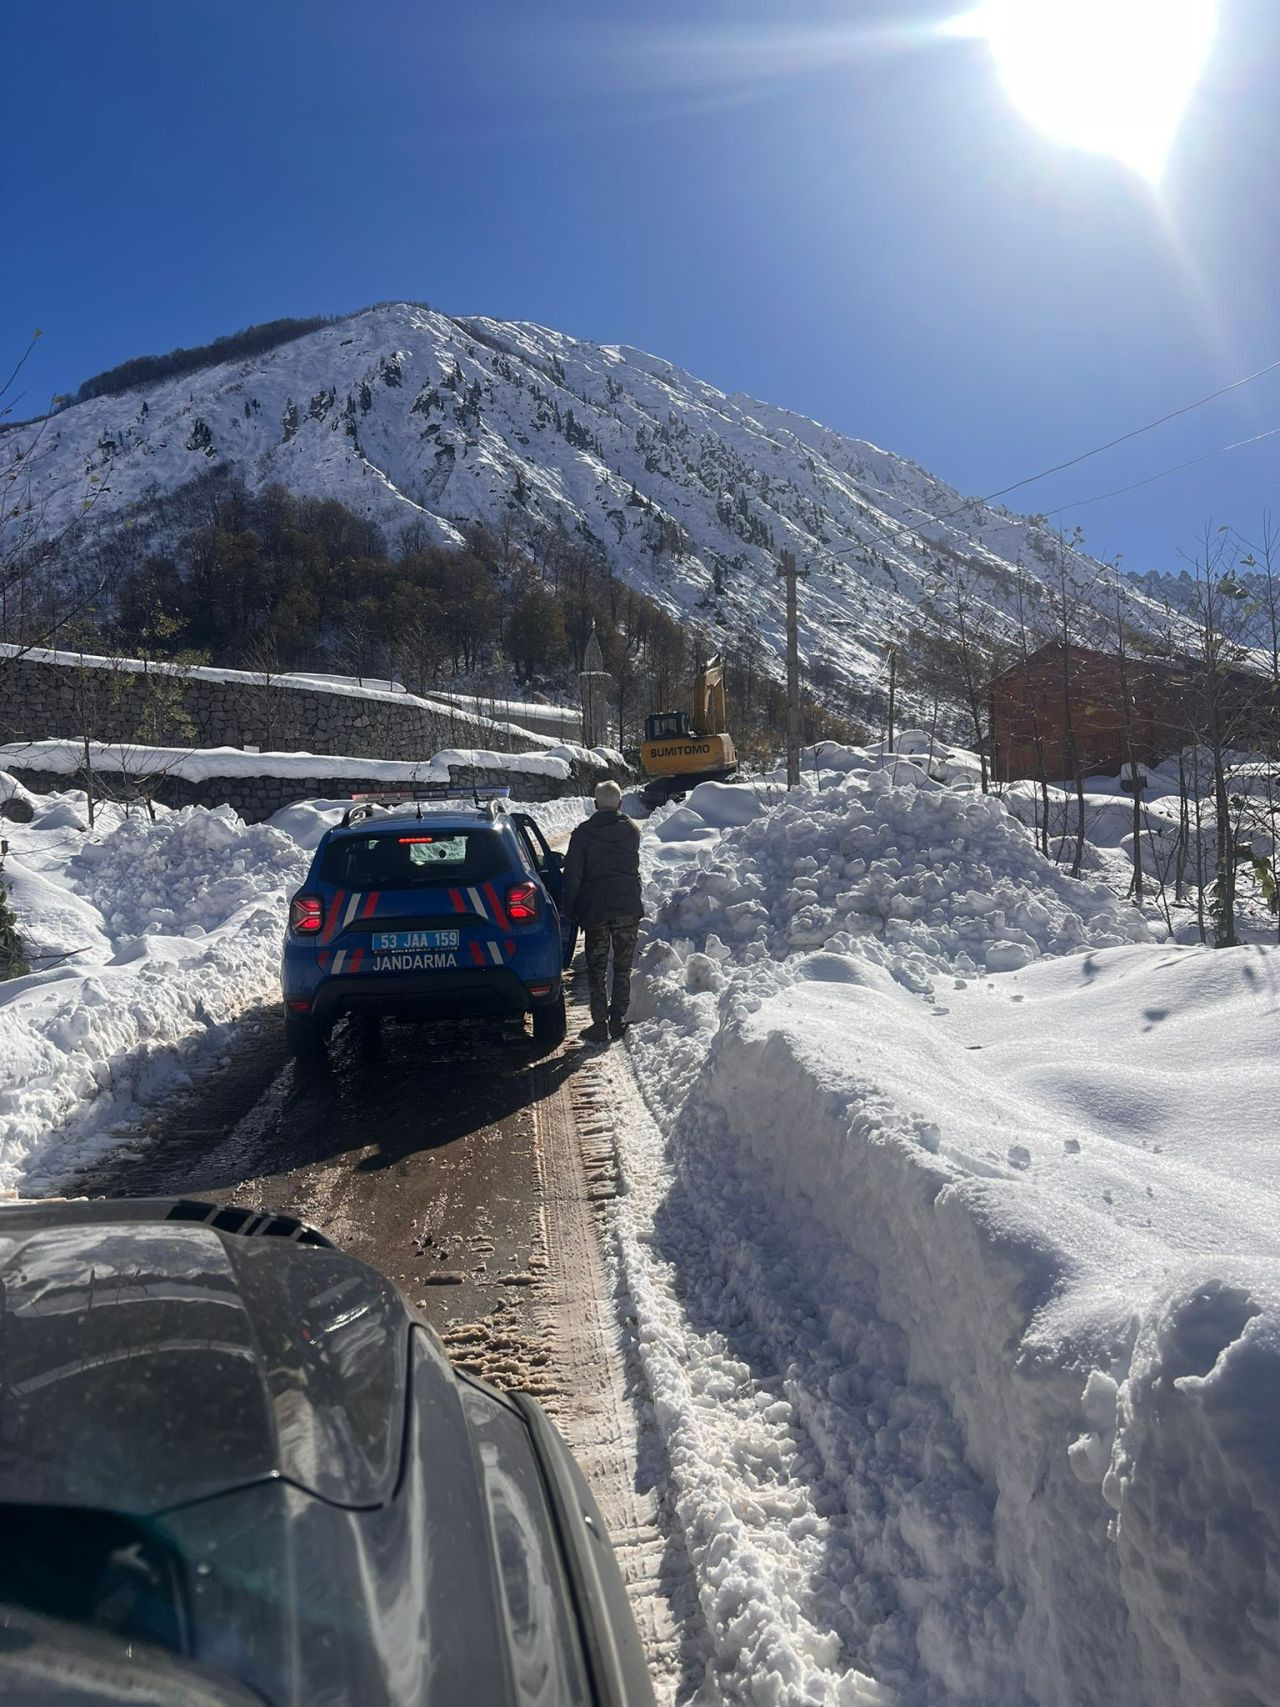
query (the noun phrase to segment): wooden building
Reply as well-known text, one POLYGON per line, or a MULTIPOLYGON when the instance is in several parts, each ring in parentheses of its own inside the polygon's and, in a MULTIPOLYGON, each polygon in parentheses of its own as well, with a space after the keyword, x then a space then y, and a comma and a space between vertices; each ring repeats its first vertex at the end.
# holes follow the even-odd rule
MULTIPOLYGON (((1060 642, 1049 642, 1000 674, 987 689, 992 778, 999 782, 1035 778, 1042 772, 1048 781, 1071 781, 1078 770, 1082 776, 1117 775, 1130 756, 1119 660, 1115 655, 1073 645, 1065 650, 1060 642), (1074 766, 1067 733, 1067 704, 1075 742, 1074 766)), ((1177 752, 1187 742, 1186 669, 1169 662, 1131 657, 1125 664, 1132 719, 1132 754, 1139 763, 1153 765, 1177 752)))

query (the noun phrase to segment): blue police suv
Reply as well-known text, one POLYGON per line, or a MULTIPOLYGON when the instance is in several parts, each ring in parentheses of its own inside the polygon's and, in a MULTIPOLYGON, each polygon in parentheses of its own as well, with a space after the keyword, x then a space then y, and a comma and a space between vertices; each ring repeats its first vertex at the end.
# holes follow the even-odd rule
POLYGON ((282 967, 286 1041, 295 1056, 319 1054, 338 1018, 352 1013, 414 1019, 519 1018, 530 1012, 535 1040, 553 1046, 565 1035, 566 1015, 562 973, 571 926, 563 934, 557 905, 563 864, 531 816, 509 810, 502 790, 476 791, 462 798, 435 795, 393 802, 367 798, 353 805, 318 845, 305 884, 291 900, 282 967))

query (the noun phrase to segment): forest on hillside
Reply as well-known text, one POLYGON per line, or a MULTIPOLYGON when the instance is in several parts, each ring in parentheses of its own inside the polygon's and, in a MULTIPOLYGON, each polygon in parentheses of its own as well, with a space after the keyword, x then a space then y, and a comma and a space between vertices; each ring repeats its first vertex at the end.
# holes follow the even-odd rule
POLYGON ((222 335, 201 346, 179 347, 162 355, 135 357, 86 379, 68 401, 79 403, 180 377, 236 359, 252 358, 334 323, 334 316, 317 316, 305 318, 284 318, 258 323, 233 333, 222 335))
MULTIPOLYGON (((217 470, 151 507, 145 525, 100 536, 80 574, 98 591, 44 642, 114 655, 139 655, 259 670, 320 669, 399 680, 417 692, 448 685, 483 693, 515 684, 528 693, 577 700, 576 676, 594 629, 615 684, 614 717, 621 745, 638 743, 646 714, 687 705, 692 676, 713 650, 726 655, 733 730, 746 756, 776 756, 785 726, 785 690, 765 669, 765 648, 750 634, 723 639, 675 620, 654 601, 624 583, 591 542, 513 522, 497 531, 471 524, 459 546, 442 546, 413 525, 390 544, 379 528, 333 500, 297 496, 276 485, 254 494, 226 471, 217 470)), ((854 738, 861 732, 850 706, 840 706, 819 664, 802 700, 805 741, 854 738)))

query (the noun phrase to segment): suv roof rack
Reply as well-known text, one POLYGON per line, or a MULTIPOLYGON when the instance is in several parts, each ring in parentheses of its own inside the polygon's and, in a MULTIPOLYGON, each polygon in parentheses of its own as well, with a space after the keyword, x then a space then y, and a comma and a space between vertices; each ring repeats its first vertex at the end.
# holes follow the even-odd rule
POLYGON ((421 784, 398 790, 355 793, 350 797, 353 803, 344 813, 339 827, 347 828, 367 818, 371 818, 380 810, 390 812, 398 808, 416 807, 418 817, 422 816, 423 806, 463 800, 471 801, 479 809, 488 809, 491 815, 505 810, 510 794, 510 786, 435 784, 421 784))
POLYGON ((281 1237, 297 1243, 332 1248, 331 1241, 315 1228, 289 1214, 255 1210, 211 1200, 183 1197, 109 1198, 29 1198, 0 1204, 0 1230, 7 1234, 15 1230, 38 1232, 46 1227, 108 1225, 171 1221, 201 1224, 223 1233, 254 1237, 281 1237))

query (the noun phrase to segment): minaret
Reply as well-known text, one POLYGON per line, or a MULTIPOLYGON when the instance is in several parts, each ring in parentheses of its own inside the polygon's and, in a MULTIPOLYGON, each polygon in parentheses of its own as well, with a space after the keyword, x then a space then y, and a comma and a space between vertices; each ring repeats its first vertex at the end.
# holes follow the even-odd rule
POLYGON ((594 624, 584 652, 584 663, 580 678, 583 730, 583 744, 589 748, 604 746, 608 738, 608 716, 610 697, 613 684, 611 676, 605 671, 603 655, 594 624))

